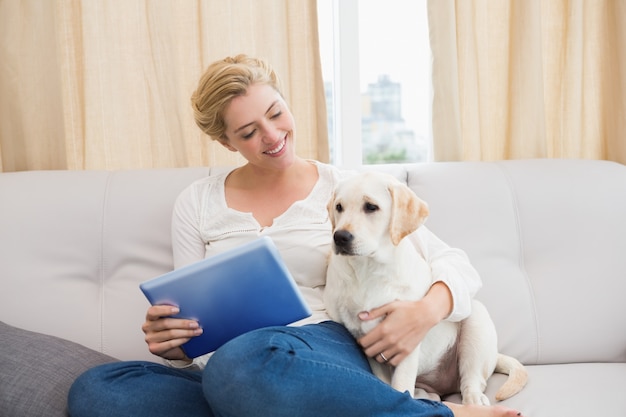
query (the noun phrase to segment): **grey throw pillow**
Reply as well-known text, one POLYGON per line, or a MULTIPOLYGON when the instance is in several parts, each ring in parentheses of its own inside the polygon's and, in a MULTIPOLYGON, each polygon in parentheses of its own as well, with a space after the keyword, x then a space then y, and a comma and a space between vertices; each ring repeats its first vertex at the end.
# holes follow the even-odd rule
POLYGON ((88 369, 99 364, 116 361, 116 359, 73 342, 56 337, 24 330, 0 322, 0 415, 25 417, 38 416, 67 416, 67 396, 69 389, 75 378, 88 369))

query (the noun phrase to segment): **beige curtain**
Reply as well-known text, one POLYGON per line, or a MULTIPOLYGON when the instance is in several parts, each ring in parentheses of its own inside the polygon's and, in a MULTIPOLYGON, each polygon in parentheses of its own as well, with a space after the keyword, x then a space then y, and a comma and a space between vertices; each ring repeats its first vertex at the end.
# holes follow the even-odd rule
POLYGON ((626 0, 428 0, 429 23, 433 56, 433 81, 434 85, 433 120, 434 152, 436 160, 487 160, 533 158, 570 158, 605 159, 626 163, 626 0))
POLYGON ((193 121, 189 98, 202 71, 213 60, 240 53, 263 57, 272 63, 282 77, 284 92, 297 121, 297 150, 301 156, 327 161, 328 155, 325 103, 318 46, 316 0, 50 0, 0 0, 0 171, 48 169, 110 169, 229 165, 243 162, 239 157, 203 135, 193 121))

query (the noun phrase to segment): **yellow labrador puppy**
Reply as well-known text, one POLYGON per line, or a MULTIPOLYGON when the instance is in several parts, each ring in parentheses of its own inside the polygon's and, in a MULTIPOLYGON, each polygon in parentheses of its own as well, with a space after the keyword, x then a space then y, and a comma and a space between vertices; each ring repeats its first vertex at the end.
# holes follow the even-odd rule
MULTIPOLYGON (((406 236, 414 232, 428 217, 428 207, 406 186, 388 174, 368 172, 355 175, 339 183, 328 206, 333 229, 334 246, 329 262, 325 295, 325 304, 332 319, 345 325, 356 338, 360 338, 378 324, 377 320, 363 321, 357 315, 396 300, 418 300, 424 296, 432 284, 430 267, 406 236)), ((444 320, 431 329, 420 345, 394 369, 370 358, 373 373, 401 392, 407 391, 415 397, 437 399, 442 395, 460 392, 464 403, 488 405, 489 401, 484 394, 486 381, 493 372, 509 374, 508 378, 496 395, 497 400, 505 399, 520 391, 526 383, 527 375, 523 365, 515 359, 498 353, 495 327, 485 307, 475 300, 471 316, 459 323, 444 320)))

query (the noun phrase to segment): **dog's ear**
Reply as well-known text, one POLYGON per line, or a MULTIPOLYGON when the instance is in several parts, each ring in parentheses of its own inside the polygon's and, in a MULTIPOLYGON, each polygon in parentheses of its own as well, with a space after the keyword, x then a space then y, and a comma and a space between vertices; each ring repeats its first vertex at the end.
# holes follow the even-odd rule
POLYGON ((389 187, 392 203, 390 225, 390 234, 393 245, 398 245, 403 238, 413 232, 424 223, 429 214, 428 205, 416 196, 414 192, 406 185, 399 183, 394 184, 389 187))
POLYGON ((327 208, 328 214, 331 224, 332 229, 334 232, 335 227, 334 206, 335 197, 335 193, 333 191, 333 193, 327 204, 327 208))

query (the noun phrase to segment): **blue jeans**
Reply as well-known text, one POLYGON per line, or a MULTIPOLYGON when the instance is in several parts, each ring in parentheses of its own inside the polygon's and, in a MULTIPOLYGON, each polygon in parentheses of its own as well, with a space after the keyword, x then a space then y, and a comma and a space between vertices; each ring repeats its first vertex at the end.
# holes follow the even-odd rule
POLYGON ((77 379, 70 390, 68 405, 71 417, 124 416, 147 416, 294 417, 340 416, 344 417, 383 416, 440 416, 453 417, 452 411, 443 404, 426 400, 415 400, 407 393, 400 393, 378 379, 372 374, 368 362, 361 349, 344 327, 331 321, 299 327, 271 327, 250 332, 229 342, 215 352, 203 371, 180 370, 149 362, 121 362, 102 365, 88 371, 77 379))

